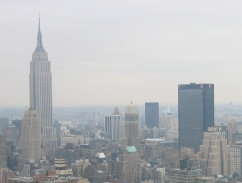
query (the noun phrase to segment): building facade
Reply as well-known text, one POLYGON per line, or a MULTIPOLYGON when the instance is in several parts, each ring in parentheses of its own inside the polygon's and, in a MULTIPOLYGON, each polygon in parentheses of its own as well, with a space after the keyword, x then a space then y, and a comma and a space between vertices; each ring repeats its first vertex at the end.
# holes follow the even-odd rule
POLYGON ((119 140, 120 136, 120 130, 121 116, 119 111, 118 108, 115 108, 113 114, 109 116, 106 116, 105 119, 105 131, 108 136, 109 139, 111 140, 115 140, 115 141, 119 140))
POLYGON ((41 139, 42 146, 45 150, 48 147, 56 147, 56 137, 52 122, 52 81, 51 64, 48 59, 48 55, 43 46, 42 41, 42 37, 40 29, 40 23, 39 27, 37 39, 37 45, 35 50, 32 56, 32 60, 30 63, 29 85, 30 91, 30 109, 37 111, 39 117, 41 122, 41 130, 42 134, 41 139))
POLYGON ((128 146, 127 145, 126 150, 123 155, 123 175, 122 182, 125 183, 140 183, 141 181, 140 163, 140 155, 135 147, 136 146, 128 146))
POLYGON ((226 176, 231 175, 235 172, 234 155, 233 149, 228 145, 228 142, 226 137, 226 133, 223 129, 223 128, 219 126, 217 127, 209 127, 207 132, 204 132, 204 137, 202 145, 200 146, 200 150, 198 153, 198 158, 200 166, 200 167, 207 176, 219 175, 223 175, 226 176))
POLYGON ((137 107, 132 104, 132 101, 131 104, 126 108, 125 115, 125 122, 124 126, 125 134, 125 146, 135 146, 138 150, 139 142, 139 128, 138 115, 138 111, 137 107))
POLYGON ((152 128, 157 127, 158 129, 159 125, 159 103, 157 102, 149 102, 145 103, 145 123, 148 128, 152 128))
POLYGON ((169 182, 172 183, 215 183, 215 178, 213 177, 203 177, 202 172, 202 170, 198 169, 188 170, 172 169, 170 172, 169 178, 169 182))
POLYGON ((239 174, 240 175, 242 175, 242 144, 240 143, 238 143, 234 145, 233 148, 234 158, 235 172, 239 174))
POLYGON ((6 168, 7 166, 7 143, 5 135, 0 131, 0 168, 6 168))
POLYGON ((198 84, 193 83, 189 84, 182 84, 178 86, 178 109, 179 131, 179 147, 193 147, 195 152, 198 152, 200 146, 202 142, 203 136, 203 132, 207 130, 208 127, 214 126, 214 84, 198 84))
POLYGON ((25 161, 32 160, 38 161, 41 157, 41 124, 40 119, 37 112, 33 110, 29 110, 24 113, 24 117, 22 121, 22 127, 21 132, 22 130, 21 137, 21 146, 23 158, 25 161))

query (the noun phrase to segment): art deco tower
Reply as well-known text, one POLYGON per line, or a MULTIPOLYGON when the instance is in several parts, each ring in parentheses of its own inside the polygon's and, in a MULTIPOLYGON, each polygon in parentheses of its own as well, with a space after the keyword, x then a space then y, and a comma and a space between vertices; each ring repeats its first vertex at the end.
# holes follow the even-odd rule
POLYGON ((30 63, 29 85, 30 89, 30 109, 37 111, 39 117, 41 122, 41 143, 43 148, 51 147, 51 148, 56 146, 56 140, 55 133, 52 122, 52 81, 51 64, 48 59, 48 55, 43 46, 41 33, 40 28, 40 20, 39 22, 39 26, 37 40, 37 45, 35 50, 32 56, 32 60, 30 63))
POLYGON ((130 105, 126 107, 125 116, 125 132, 126 144, 128 146, 135 146, 137 149, 139 145, 139 130, 138 115, 138 111, 137 107, 132 104, 132 101, 130 105))

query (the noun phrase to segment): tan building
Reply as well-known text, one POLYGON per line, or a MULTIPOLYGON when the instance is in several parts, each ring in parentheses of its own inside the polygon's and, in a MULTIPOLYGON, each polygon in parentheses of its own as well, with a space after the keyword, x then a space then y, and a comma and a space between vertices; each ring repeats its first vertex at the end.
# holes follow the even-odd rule
POLYGON ((32 160, 38 161, 41 157, 41 124, 40 120, 36 111, 30 109, 30 110, 25 112, 24 115, 23 122, 22 120, 21 135, 21 146, 23 157, 25 161, 32 160))
POLYGON ((65 159, 56 159, 54 160, 54 164, 56 171, 56 175, 61 176, 72 176, 73 174, 72 169, 68 167, 67 167, 65 159))
POLYGON ((200 167, 207 176, 218 175, 231 175, 233 174, 235 169, 234 164, 234 160, 233 149, 228 145, 226 135, 226 131, 224 131, 222 127, 218 126, 216 127, 209 127, 207 132, 204 132, 204 136, 203 143, 200 147, 200 151, 198 153, 198 158, 200 166, 200 167))
POLYGON ((124 133, 124 140, 123 138, 124 147, 129 146, 135 146, 138 150, 139 148, 139 128, 138 115, 138 111, 137 107, 132 104, 132 101, 131 104, 126 108, 125 115, 124 133))
POLYGON ((122 178, 123 183, 140 183, 141 181, 140 163, 140 155, 135 147, 136 146, 128 146, 127 145, 126 150, 123 155, 123 180, 122 178))

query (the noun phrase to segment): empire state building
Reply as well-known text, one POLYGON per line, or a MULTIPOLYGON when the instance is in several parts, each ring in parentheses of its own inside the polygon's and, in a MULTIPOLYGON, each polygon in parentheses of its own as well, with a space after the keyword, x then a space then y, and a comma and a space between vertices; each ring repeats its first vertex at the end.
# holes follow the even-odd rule
POLYGON ((41 123, 41 144, 43 149, 52 148, 56 147, 56 133, 53 127, 52 118, 52 81, 51 64, 48 59, 48 55, 43 46, 41 33, 40 26, 40 19, 39 21, 39 25, 37 39, 37 45, 32 55, 32 60, 30 63, 29 85, 30 91, 30 108, 36 111, 40 119, 41 123))

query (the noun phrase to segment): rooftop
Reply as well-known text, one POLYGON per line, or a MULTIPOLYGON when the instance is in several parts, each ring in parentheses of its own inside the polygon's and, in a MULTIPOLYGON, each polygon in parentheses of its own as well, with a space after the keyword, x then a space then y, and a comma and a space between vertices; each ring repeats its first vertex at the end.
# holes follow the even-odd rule
POLYGON ((135 146, 127 146, 126 149, 129 153, 137 152, 137 150, 135 146))

